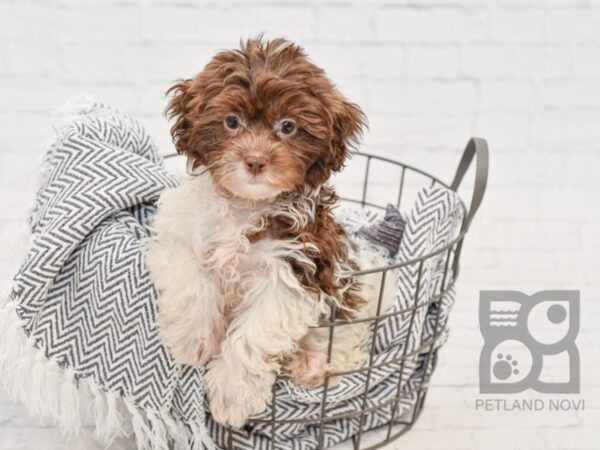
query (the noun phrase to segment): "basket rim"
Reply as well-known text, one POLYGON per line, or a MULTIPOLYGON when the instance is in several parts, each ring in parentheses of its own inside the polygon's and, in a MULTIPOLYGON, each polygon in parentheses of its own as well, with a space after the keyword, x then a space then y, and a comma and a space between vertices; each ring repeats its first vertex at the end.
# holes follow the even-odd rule
MULTIPOLYGON (((411 171, 428 178, 434 182, 439 184, 446 188, 455 192, 460 202, 460 205, 463 211, 463 225, 460 232, 450 241, 445 245, 434 250, 424 255, 404 261, 395 262, 386 265, 371 267, 364 269, 344 272, 341 276, 342 279, 378 273, 383 273, 392 270, 418 263, 422 263, 426 260, 446 251, 461 241, 467 233, 468 229, 464 225, 464 220, 468 213, 467 207, 459 194, 450 185, 439 178, 427 172, 412 165, 401 162, 387 157, 365 152, 358 151, 351 153, 351 158, 355 156, 363 157, 368 160, 373 159, 381 161, 401 167, 405 170, 411 171)), ((378 209, 385 209, 385 207, 364 201, 340 197, 341 202, 357 203, 360 204, 362 209, 366 206, 378 209)), ((171 153, 163 156, 164 159, 171 159, 184 156, 178 153, 171 153)))

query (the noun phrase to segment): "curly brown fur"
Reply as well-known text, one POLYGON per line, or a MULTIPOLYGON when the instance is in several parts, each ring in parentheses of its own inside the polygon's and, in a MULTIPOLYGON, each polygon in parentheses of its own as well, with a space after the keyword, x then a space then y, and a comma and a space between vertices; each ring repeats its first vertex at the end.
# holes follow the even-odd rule
POLYGON ((358 106, 347 101, 327 78, 324 71, 309 61, 302 48, 283 39, 264 42, 259 38, 243 42, 240 49, 220 51, 196 78, 180 81, 168 91, 174 94, 167 111, 175 121, 171 131, 178 152, 186 154, 192 167, 203 165, 209 168, 217 185, 224 191, 235 196, 242 191, 230 168, 248 152, 264 156, 274 177, 275 197, 295 195, 303 196, 307 188, 320 191, 317 196, 314 219, 299 231, 287 217, 279 216, 271 220, 270 232, 261 232, 259 237, 294 238, 316 245, 318 252, 307 252, 318 268, 315 273, 291 262, 304 287, 335 297, 343 290, 338 316, 347 317, 362 303, 356 287, 348 286, 349 280, 340 280, 338 270, 341 263, 357 268, 349 259, 345 232, 330 213, 338 200, 334 191, 321 185, 336 171, 342 168, 365 125, 365 117, 358 106), (293 119, 297 128, 292 136, 283 138, 274 133, 273 126, 284 117, 293 119), (245 131, 232 133, 222 122, 232 115, 245 122, 245 131))
POLYGON ((316 188, 328 179, 332 172, 340 170, 348 157, 350 149, 360 135, 365 122, 364 115, 358 106, 346 100, 326 77, 324 71, 309 61, 301 47, 281 39, 265 42, 258 39, 242 43, 241 49, 220 51, 196 78, 180 81, 168 91, 174 95, 168 108, 168 115, 176 120, 171 130, 178 152, 187 155, 193 167, 204 165, 210 167, 214 178, 222 180, 228 176, 225 161, 235 161, 244 150, 263 146, 262 153, 268 155, 273 172, 277 172, 282 191, 303 191, 305 185, 316 188), (291 138, 279 139, 273 133, 274 123, 284 118, 296 120, 297 130, 291 138), (232 134, 222 123, 230 115, 238 115, 247 123, 245 133, 232 134))

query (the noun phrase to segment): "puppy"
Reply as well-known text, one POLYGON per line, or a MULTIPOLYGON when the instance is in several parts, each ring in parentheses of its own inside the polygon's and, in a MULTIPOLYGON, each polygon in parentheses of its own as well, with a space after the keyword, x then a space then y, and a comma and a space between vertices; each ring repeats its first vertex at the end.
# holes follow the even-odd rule
POLYGON ((154 227, 157 235, 148 244, 147 265, 158 292, 158 328, 162 340, 177 363, 206 367, 205 378, 212 415, 216 421, 240 428, 250 415, 263 411, 270 400, 276 374, 284 372, 300 385, 314 387, 322 383, 326 371, 344 368, 360 359, 360 347, 367 333, 367 325, 335 342, 336 357, 327 364, 327 329, 308 329, 328 317, 334 304, 337 318, 351 319, 365 314, 365 302, 358 292, 359 283, 344 274, 359 268, 351 255, 354 248, 340 225, 333 219, 332 210, 338 200, 334 191, 324 183, 342 168, 366 121, 362 111, 338 92, 322 70, 309 61, 300 47, 282 39, 265 42, 260 39, 245 41, 239 50, 220 51, 195 78, 180 81, 169 90, 173 96, 167 111, 175 123, 171 130, 178 154, 185 154, 194 176, 160 196, 154 227))

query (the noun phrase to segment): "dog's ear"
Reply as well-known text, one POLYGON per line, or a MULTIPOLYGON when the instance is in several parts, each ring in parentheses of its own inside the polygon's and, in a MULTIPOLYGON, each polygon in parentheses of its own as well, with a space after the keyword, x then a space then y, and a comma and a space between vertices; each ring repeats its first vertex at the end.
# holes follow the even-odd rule
POLYGON ((332 111, 333 123, 332 156, 329 163, 331 171, 340 171, 349 155, 350 151, 357 142, 366 126, 366 118, 360 107, 355 104, 348 102, 339 94, 333 103, 332 111))
POLYGON ((306 180, 312 186, 316 186, 320 185, 328 179, 332 173, 342 169, 352 149, 360 137, 363 129, 366 125, 366 118, 360 107, 348 101, 334 89, 330 89, 325 101, 331 127, 331 138, 328 153, 320 157, 309 167, 306 180))
POLYGON ((172 96, 166 109, 166 114, 169 119, 175 119, 171 129, 171 135, 178 154, 187 154, 188 158, 188 163, 194 168, 203 163, 202 153, 195 151, 193 144, 193 129, 194 117, 198 115, 197 107, 202 103, 199 90, 195 88, 193 80, 188 79, 186 80, 180 80, 175 84, 169 88, 166 94, 172 96))

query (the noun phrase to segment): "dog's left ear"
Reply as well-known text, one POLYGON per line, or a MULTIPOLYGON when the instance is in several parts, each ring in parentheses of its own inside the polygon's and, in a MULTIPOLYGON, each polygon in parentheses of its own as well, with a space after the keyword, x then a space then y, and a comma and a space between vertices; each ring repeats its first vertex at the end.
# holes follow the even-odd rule
POLYGON ((332 171, 338 171, 342 168, 352 149, 362 134, 363 128, 367 127, 365 115, 358 105, 347 101, 340 95, 338 95, 332 109, 333 123, 332 157, 329 164, 332 171))

